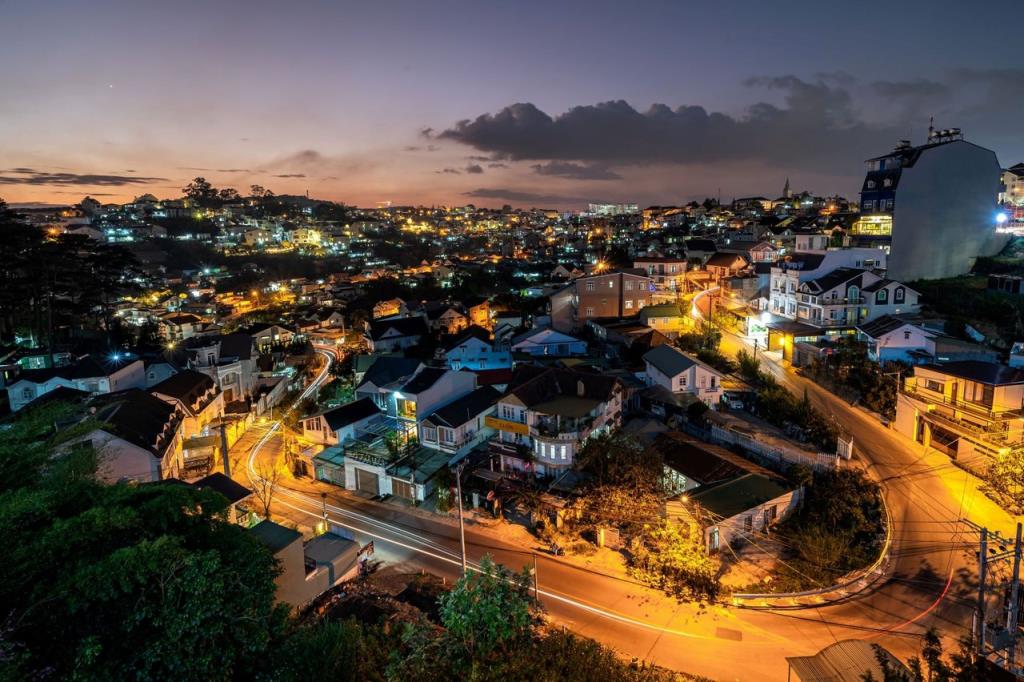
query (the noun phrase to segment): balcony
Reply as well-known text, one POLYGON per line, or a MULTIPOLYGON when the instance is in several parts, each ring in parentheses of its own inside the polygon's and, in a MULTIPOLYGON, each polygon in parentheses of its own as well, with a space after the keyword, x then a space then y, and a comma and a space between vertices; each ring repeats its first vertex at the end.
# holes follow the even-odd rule
POLYGON ((933 406, 942 405, 966 412, 989 421, 997 422, 1024 418, 1024 409, 998 410, 993 410, 992 407, 978 402, 965 401, 919 386, 908 384, 903 387, 903 393, 933 406))

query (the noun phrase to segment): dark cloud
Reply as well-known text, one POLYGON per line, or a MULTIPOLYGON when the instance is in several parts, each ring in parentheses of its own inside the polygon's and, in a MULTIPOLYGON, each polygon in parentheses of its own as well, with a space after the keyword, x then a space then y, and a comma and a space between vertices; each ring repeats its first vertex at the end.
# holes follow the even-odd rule
POLYGON ((0 185, 72 186, 115 186, 141 185, 167 181, 167 178, 102 174, 82 174, 67 172, 46 172, 23 168, 13 170, 13 175, 0 175, 0 185))
POLYGON ((281 174, 273 175, 273 177, 278 178, 303 178, 308 177, 302 173, 289 173, 287 174, 281 174))
POLYGON ((462 174, 458 169, 447 167, 442 169, 434 172, 440 174, 462 174))
MULTIPOLYGON (((251 169, 229 168, 223 169, 199 167, 177 167, 182 170, 205 172, 228 173, 251 173, 251 169)), ((128 172, 136 172, 134 171, 125 171, 128 172)))
POLYGON ((592 198, 573 196, 564 196, 501 188, 480 188, 463 193, 468 197, 490 199, 499 199, 504 201, 539 204, 562 205, 587 203, 592 198))
POLYGON ((432 127, 424 127, 419 130, 419 135, 427 139, 433 139, 435 131, 432 127))
POLYGON ((404 146, 404 151, 409 152, 413 152, 418 151, 422 148, 414 145, 404 146))
POLYGON ((497 159, 571 161, 603 165, 702 164, 729 161, 785 162, 792 167, 827 168, 865 156, 905 134, 904 129, 886 125, 869 125, 858 118, 849 91, 823 78, 810 83, 794 76, 751 78, 747 84, 781 94, 783 103, 756 102, 740 117, 708 111, 700 106, 681 106, 674 109, 658 103, 641 113, 622 100, 575 107, 555 118, 527 102, 511 105, 494 114, 486 114, 459 122, 435 136, 470 146, 497 159))
POLYGON ((493 162, 495 163, 490 163, 488 164, 488 168, 496 169, 499 168, 509 168, 508 164, 499 162, 493 162))
POLYGON ((478 164, 469 164, 463 169, 465 173, 472 174, 481 174, 485 172, 482 166, 478 164))
POLYGON ((476 162, 485 162, 493 160, 491 156, 470 155, 465 158, 469 161, 476 162))
POLYGON ((531 166, 535 174, 585 180, 620 180, 623 176, 603 166, 595 164, 583 164, 561 161, 552 161, 545 164, 536 164, 531 166))

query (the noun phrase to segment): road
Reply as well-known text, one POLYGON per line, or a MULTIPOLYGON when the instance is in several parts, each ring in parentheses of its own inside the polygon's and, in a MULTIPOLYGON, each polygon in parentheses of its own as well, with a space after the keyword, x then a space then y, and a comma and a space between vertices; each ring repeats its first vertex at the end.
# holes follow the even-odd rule
MULTIPOLYGON (((816 609, 760 611, 715 605, 706 608, 679 603, 631 581, 582 568, 550 556, 536 555, 541 599, 555 622, 615 648, 625 655, 721 680, 785 680, 787 656, 811 654, 837 640, 853 638, 877 641, 904 658, 916 652, 920 633, 933 624, 953 639, 970 629, 974 575, 973 538, 961 520, 967 518, 1008 534, 1016 521, 977 491, 977 480, 950 464, 946 456, 925 451, 880 425, 875 419, 766 357, 762 362, 783 384, 802 395, 805 387, 813 405, 829 413, 855 435, 856 458, 882 482, 894 523, 891 571, 865 593, 816 609)), ((328 484, 295 482, 276 493, 274 513, 311 526, 322 514, 321 492, 327 493, 329 521, 352 530, 360 541, 374 540, 379 558, 396 567, 426 570, 453 580, 461 574, 457 527, 397 507, 365 501, 328 484)), ((467 554, 475 565, 486 553, 513 569, 533 565, 534 554, 484 528, 467 527, 467 554)), ((233 471, 253 474, 252 461, 279 456, 281 445, 279 424, 251 429, 232 450, 239 460, 233 471)), ((722 351, 732 353, 747 345, 741 338, 726 335, 722 351)), ((327 363, 307 391, 311 392, 329 378, 327 363)), ((334 358, 334 349, 318 346, 320 355, 334 358)))

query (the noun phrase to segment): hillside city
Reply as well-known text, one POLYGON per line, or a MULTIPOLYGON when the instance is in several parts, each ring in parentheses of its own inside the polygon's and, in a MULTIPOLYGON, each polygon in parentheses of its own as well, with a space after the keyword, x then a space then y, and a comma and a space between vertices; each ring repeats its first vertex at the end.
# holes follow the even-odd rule
POLYGON ((748 658, 747 679, 893 679, 921 664, 952 679, 997 679, 1020 666, 1018 597, 1024 470, 1024 162, 1006 168, 958 129, 930 129, 922 144, 904 140, 866 161, 860 196, 819 196, 780 178, 764 178, 767 196, 717 197, 670 206, 595 203, 580 211, 505 206, 355 206, 264 189, 219 188, 198 176, 174 198, 144 194, 123 205, 86 198, 72 205, 2 208, 3 506, 15 574, 1 582, 13 618, 3 627, 3 658, 26 676, 45 667, 98 680, 133 668, 145 679, 199 679, 221 664, 231 677, 257 679, 245 652, 290 651, 271 680, 319 674, 363 679, 422 679, 499 679, 641 679, 738 679, 730 661, 748 658), (114 598, 165 571, 187 574, 174 601, 195 610, 202 634, 150 594, 134 613, 114 598), (179 631, 192 661, 171 660, 145 648, 156 630, 179 631), (299 623, 256 634, 240 623, 257 611, 302 614, 299 623), (35 604, 57 598, 73 585, 86 592, 68 602, 75 622, 35 604), (840 661, 856 661, 858 677, 813 676, 840 661), (507 655, 525 633, 536 654, 507 655), (119 623, 145 612, 154 620, 137 630, 119 623), (52 660, 44 652, 68 640, 76 646, 52 660), (263 587, 241 592, 216 576, 240 581, 263 587), (924 639, 897 634, 911 622, 924 639))

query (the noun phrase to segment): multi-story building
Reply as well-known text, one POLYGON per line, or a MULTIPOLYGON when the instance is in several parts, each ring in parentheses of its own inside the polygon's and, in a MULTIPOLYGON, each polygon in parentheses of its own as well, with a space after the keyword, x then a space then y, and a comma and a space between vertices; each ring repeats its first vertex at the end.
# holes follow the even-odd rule
POLYGON ((1024 440, 1024 370, 995 363, 972 361, 964 361, 938 365, 922 365, 914 368, 914 375, 906 378, 897 398, 895 429, 902 434, 928 447, 932 447, 956 459, 985 463, 985 458, 996 458, 1008 448, 1020 445, 1024 440))
POLYGON ((769 311, 774 314, 791 319, 797 319, 801 283, 821 278, 840 268, 851 268, 859 270, 885 269, 887 261, 885 252, 879 248, 851 248, 828 250, 801 251, 779 260, 771 269, 769 289, 769 311))
POLYGON ((919 293, 903 284, 882 277, 870 270, 842 267, 816 279, 801 282, 797 290, 796 315, 778 314, 817 327, 850 327, 873 320, 884 315, 914 313, 919 311, 919 293))
POLYGON ((852 226, 851 233, 858 243, 885 247, 889 254, 889 276, 906 281, 956 276, 969 272, 977 256, 993 256, 1000 251, 1008 237, 997 233, 997 199, 1000 189, 1001 170, 994 152, 965 141, 959 129, 930 131, 927 143, 916 147, 903 140, 891 153, 868 160, 860 201, 861 216, 852 226))
POLYGON ((688 394, 711 406, 716 406, 721 399, 723 390, 722 385, 723 375, 715 369, 667 344, 663 344, 649 350, 643 357, 647 382, 661 387, 674 394, 688 394))
POLYGON ((675 291, 684 289, 686 276, 687 262, 686 258, 672 257, 635 257, 633 264, 633 268, 644 272, 650 277, 658 291, 675 291))
POLYGON ((194 337, 187 342, 190 367, 211 377, 217 384, 223 394, 225 403, 250 398, 258 376, 257 367, 257 360, 253 338, 244 332, 235 334, 194 337))
POLYGON ((635 315, 645 306, 649 304, 655 287, 652 279, 640 270, 629 269, 588 275, 577 278, 551 295, 549 301, 552 328, 561 332, 572 332, 582 328, 590 319, 627 317, 635 315))
POLYGON ((1015 207, 1024 206, 1024 163, 1019 163, 1002 171, 1002 190, 999 196, 999 200, 1002 204, 1015 207))
POLYGON ((491 442, 494 452, 499 455, 502 470, 529 471, 539 476, 553 476, 572 467, 577 454, 590 437, 617 428, 621 422, 623 387, 618 378, 566 369, 526 366, 517 370, 507 392, 498 402, 495 414, 485 418, 485 424, 499 433, 491 442))

